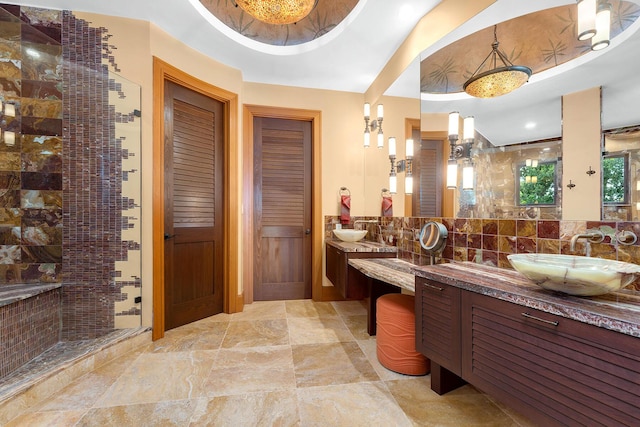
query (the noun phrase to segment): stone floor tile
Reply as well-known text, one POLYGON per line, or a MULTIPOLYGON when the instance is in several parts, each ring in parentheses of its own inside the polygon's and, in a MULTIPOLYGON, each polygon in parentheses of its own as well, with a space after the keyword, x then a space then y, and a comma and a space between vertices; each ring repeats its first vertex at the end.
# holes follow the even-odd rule
POLYGON ((108 407, 96 408, 89 411, 81 418, 76 427, 132 426, 187 426, 195 409, 196 404, 196 400, 183 400, 179 401, 162 401, 153 403, 137 404, 108 407))
POLYGON ((230 322, 226 335, 221 346, 223 348, 241 348, 288 345, 289 343, 289 335, 287 321, 286 319, 270 319, 266 320, 257 320, 230 322))
POLYGON ((305 387, 320 386, 370 381, 378 381, 379 377, 356 342, 343 342, 339 343, 314 344, 306 345, 292 345, 293 360, 297 387, 305 387))
POLYGON ((216 397, 211 399, 199 399, 196 409, 192 417, 190 427, 209 426, 241 426, 270 427, 275 426, 284 427, 300 425, 296 393, 294 389, 289 390, 216 397))
POLYGON ((317 302, 310 300, 292 300, 290 301, 286 301, 286 310, 288 318, 297 317, 304 317, 308 318, 313 317, 337 317, 338 315, 331 302, 317 302))
POLYGON ((206 396, 211 396, 233 395, 295 388, 295 378, 291 350, 289 346, 238 348, 220 350, 213 366, 207 377, 204 387, 206 396))
POLYGON ((101 407, 187 399, 203 396, 203 383, 211 369, 217 351, 192 351, 190 352, 155 353, 142 353, 123 373, 109 389, 99 400, 96 405, 101 407))
POLYGON ((380 381, 343 385, 306 388, 298 389, 298 396, 301 422, 302 426, 315 426, 350 427, 389 426, 400 427, 413 425, 398 406, 393 397, 384 384, 380 381))
POLYGON ((292 345, 321 343, 354 341, 355 339, 353 335, 344 323, 342 319, 335 317, 321 317, 301 318, 292 318, 288 319, 290 341, 292 345))

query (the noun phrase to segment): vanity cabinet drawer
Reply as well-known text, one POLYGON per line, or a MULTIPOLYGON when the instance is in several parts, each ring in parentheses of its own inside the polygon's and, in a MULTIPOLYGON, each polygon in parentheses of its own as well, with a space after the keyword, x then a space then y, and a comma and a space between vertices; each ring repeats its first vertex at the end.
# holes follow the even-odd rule
POLYGON ((460 297, 461 289, 418 277, 416 277, 416 349, 427 357, 433 362, 443 367, 456 375, 461 376, 461 358, 460 297))
POLYGON ((465 380, 546 425, 640 425, 640 355, 637 338, 475 293, 462 291, 462 376, 465 380))

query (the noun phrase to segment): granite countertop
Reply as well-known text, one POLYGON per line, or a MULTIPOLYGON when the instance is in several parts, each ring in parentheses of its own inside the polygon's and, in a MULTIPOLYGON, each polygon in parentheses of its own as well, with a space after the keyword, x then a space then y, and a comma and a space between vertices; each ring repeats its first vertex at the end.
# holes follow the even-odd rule
POLYGON ((389 245, 385 245, 378 243, 364 240, 356 242, 345 242, 340 240, 334 239, 327 239, 326 244, 337 248, 345 252, 382 252, 397 253, 397 247, 389 245))
POLYGON ((579 297, 567 295, 543 289, 515 271, 467 262, 423 266, 415 266, 412 270, 416 276, 437 281, 466 290, 482 294, 563 317, 630 335, 640 338, 640 293, 631 291, 622 291, 594 297, 579 297))
POLYGON ((18 301, 23 300, 54 289, 60 288, 63 285, 60 283, 49 283, 45 284, 28 284, 6 285, 0 286, 0 307, 11 304, 18 301))
POLYGON ((365 259, 350 259, 348 264, 368 276, 412 292, 415 292, 415 276, 413 272, 416 265, 397 258, 369 258, 365 259))

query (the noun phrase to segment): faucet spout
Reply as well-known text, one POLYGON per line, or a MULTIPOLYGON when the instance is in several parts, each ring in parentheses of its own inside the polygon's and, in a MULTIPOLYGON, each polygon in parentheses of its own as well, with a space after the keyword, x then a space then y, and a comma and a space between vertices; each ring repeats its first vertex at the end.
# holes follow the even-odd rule
POLYGON ((588 230, 584 233, 580 233, 572 236, 570 243, 570 248, 571 252, 575 251, 576 242, 580 239, 587 239, 586 245, 585 252, 586 257, 591 255, 591 248, 590 243, 601 243, 604 239, 604 233, 601 231, 596 229, 594 230, 588 230))

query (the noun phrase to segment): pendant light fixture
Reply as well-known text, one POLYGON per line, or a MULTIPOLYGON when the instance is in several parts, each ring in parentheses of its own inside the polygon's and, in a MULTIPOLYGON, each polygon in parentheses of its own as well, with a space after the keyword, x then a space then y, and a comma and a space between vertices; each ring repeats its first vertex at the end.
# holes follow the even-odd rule
POLYGON ((293 24, 303 19, 313 10, 317 3, 317 0, 235 0, 236 5, 240 6, 244 11, 258 20, 269 24, 280 25, 293 24))
POLYGON ((494 40, 492 44, 492 50, 468 80, 464 83, 463 88, 465 92, 472 96, 480 98, 489 98, 501 96, 511 92, 525 84, 528 80, 532 73, 531 69, 525 66, 515 65, 509 61, 504 53, 499 50, 499 43, 497 39, 497 24, 494 28, 494 40), (481 71, 487 65, 494 67, 486 71, 481 71))

